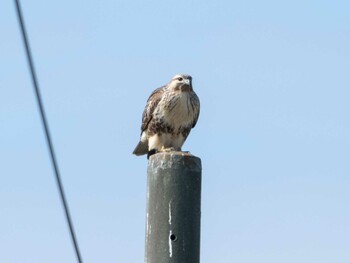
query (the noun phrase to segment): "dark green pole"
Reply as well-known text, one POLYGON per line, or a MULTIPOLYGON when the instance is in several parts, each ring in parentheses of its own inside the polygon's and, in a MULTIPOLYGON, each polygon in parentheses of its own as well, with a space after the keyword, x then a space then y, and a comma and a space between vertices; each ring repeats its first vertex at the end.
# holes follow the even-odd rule
POLYGON ((200 227, 201 205, 201 161, 199 158, 187 153, 179 152, 166 152, 153 155, 149 158, 148 169, 146 231, 146 248, 145 263, 200 263, 200 227))

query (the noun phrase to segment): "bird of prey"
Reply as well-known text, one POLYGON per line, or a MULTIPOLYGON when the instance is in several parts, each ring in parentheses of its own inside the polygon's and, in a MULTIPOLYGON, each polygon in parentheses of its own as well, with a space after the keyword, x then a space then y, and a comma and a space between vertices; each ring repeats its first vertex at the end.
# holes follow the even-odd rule
POLYGON ((147 157, 155 153, 163 151, 181 151, 181 148, 189 134, 191 129, 196 125, 199 116, 200 108, 200 102, 198 97, 193 90, 192 83, 192 76, 184 74, 178 74, 173 77, 169 83, 153 91, 148 100, 142 116, 141 135, 140 141, 133 152, 136 156, 147 154, 147 157))

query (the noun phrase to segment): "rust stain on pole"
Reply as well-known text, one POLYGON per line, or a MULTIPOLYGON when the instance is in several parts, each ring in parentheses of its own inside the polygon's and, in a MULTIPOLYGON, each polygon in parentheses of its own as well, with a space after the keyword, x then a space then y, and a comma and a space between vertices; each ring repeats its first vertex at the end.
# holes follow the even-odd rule
POLYGON ((201 161, 199 158, 187 153, 181 152, 166 152, 153 155, 149 158, 148 168, 147 198, 146 231, 146 249, 145 262, 150 263, 199 263, 200 259, 200 232, 201 200, 201 161))

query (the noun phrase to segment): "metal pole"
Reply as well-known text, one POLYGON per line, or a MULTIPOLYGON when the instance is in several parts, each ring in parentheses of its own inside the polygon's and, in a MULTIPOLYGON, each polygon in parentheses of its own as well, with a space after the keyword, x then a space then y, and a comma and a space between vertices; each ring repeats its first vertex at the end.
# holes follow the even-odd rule
POLYGON ((148 169, 146 231, 146 248, 145 263, 200 263, 200 242, 201 188, 201 161, 199 158, 187 153, 179 152, 166 152, 153 155, 149 158, 148 169))

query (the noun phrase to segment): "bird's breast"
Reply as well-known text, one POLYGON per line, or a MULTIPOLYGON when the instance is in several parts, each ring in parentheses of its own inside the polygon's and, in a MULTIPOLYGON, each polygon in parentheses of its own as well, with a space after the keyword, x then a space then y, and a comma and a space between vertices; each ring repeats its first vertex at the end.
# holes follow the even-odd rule
POLYGON ((195 108, 191 102, 190 92, 176 92, 170 93, 165 95, 161 101, 159 105, 159 113, 164 121, 168 124, 174 127, 175 130, 180 127, 184 127, 191 126, 196 114, 195 108))

